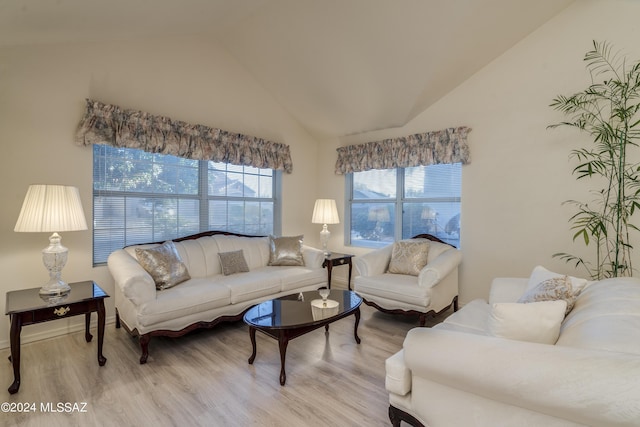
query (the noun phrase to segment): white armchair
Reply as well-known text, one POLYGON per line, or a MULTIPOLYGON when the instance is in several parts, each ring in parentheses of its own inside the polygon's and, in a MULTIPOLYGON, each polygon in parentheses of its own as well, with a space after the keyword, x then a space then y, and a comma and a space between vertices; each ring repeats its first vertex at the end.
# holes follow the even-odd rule
POLYGON ((358 257, 354 258, 357 274, 354 280, 354 291, 362 297, 365 303, 383 312, 392 314, 419 315, 420 327, 425 325, 427 315, 435 315, 453 306, 454 311, 458 311, 458 266, 461 261, 461 252, 454 247, 429 234, 421 234, 412 239, 418 239, 429 240, 429 247, 427 263, 420 271, 418 276, 403 274, 388 273, 388 269, 394 245, 389 245, 358 257))

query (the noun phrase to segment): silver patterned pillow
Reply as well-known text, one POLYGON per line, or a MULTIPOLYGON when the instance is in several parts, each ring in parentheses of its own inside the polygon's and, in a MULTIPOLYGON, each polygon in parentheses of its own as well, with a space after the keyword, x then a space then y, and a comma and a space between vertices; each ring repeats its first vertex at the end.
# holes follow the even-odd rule
POLYGON ((156 285, 156 289, 161 290, 167 289, 185 281, 190 279, 190 276, 185 265, 182 261, 173 242, 168 241, 159 246, 148 249, 142 249, 136 248, 135 252, 139 263, 152 277, 156 285))
POLYGON ((270 252, 270 257, 268 265, 273 266, 304 266, 304 259, 302 253, 303 235, 298 236, 284 237, 277 237, 269 236, 270 252))
POLYGON ((539 284, 523 294, 517 302, 520 303, 527 303, 545 301, 565 300, 567 304, 565 315, 566 315, 572 310, 577 298, 579 292, 574 291, 570 277, 565 275, 565 276, 550 278, 539 283, 539 284))
POLYGON ((244 257, 243 250, 236 250, 238 251, 223 252, 218 254, 221 265, 221 268, 224 275, 230 275, 242 272, 248 272, 250 271, 246 261, 244 257))
POLYGON ((411 275, 418 276, 426 264, 428 259, 429 243, 425 241, 400 241, 394 243, 390 262, 388 270, 389 273, 411 275))

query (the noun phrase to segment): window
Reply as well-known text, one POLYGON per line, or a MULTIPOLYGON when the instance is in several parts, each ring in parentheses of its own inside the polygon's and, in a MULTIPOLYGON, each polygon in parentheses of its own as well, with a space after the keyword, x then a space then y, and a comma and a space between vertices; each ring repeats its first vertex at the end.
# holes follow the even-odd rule
POLYGON ((113 147, 105 145, 94 145, 93 206, 93 265, 106 262, 108 256, 113 250, 133 244, 165 240, 214 229, 250 234, 268 235, 280 233, 280 200, 279 193, 280 171, 206 161, 201 161, 145 152, 141 150, 113 147))
POLYGON ((366 171, 347 174, 348 213, 346 226, 351 230, 346 235, 349 240, 347 244, 355 246, 380 247, 401 239, 409 238, 422 233, 432 234, 447 242, 459 247, 460 239, 461 171, 461 163, 366 171))

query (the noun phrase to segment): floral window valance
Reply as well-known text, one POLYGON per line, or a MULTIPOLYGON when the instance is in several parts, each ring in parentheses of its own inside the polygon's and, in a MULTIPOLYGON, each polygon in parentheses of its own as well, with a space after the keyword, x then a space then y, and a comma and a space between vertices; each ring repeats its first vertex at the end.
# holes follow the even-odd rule
POLYGON ((144 151, 171 155, 198 160, 209 160, 239 165, 282 170, 288 173, 292 173, 292 163, 289 146, 255 137, 226 131, 201 125, 195 125, 161 116, 156 116, 144 112, 123 109, 119 107, 87 99, 85 113, 76 131, 76 144, 81 145, 104 144, 113 146, 140 149, 144 151))
POLYGON ((352 145, 338 148, 338 157, 335 168, 335 174, 342 174, 373 169, 389 169, 401 167, 409 167, 448 163, 470 163, 469 149, 467 143, 467 135, 472 129, 465 127, 458 127, 431 132, 415 134, 408 136, 361 144, 352 145))

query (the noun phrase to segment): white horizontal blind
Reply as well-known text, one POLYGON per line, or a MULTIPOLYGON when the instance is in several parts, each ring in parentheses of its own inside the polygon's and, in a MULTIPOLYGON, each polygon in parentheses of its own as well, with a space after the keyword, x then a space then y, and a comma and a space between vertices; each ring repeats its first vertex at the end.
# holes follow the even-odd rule
POLYGON ((461 163, 455 163, 392 169, 374 170, 352 173, 347 175, 347 182, 349 198, 347 205, 349 209, 350 244, 357 246, 380 247, 400 239, 409 238, 420 233, 428 233, 436 236, 447 242, 459 247, 460 239, 461 163))
POLYGON ((277 175, 273 170, 186 159, 173 156, 150 153, 140 150, 95 144, 94 149, 93 264, 104 263, 113 250, 133 244, 167 240, 212 229, 216 229, 251 234, 269 234, 279 230, 274 213, 277 175))

